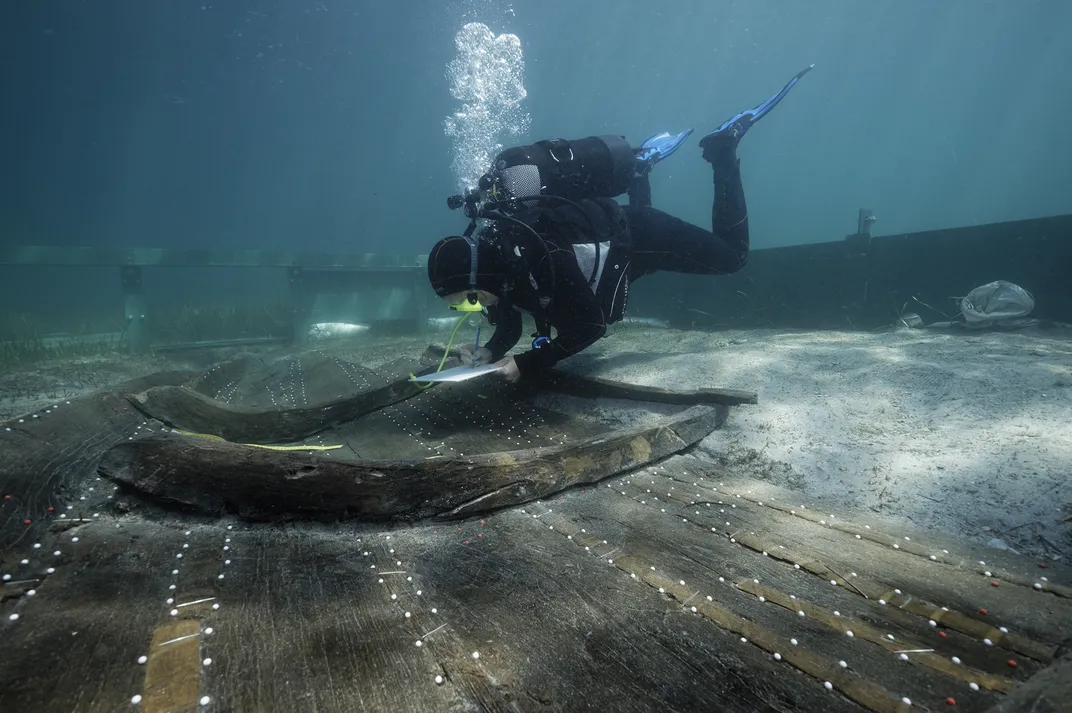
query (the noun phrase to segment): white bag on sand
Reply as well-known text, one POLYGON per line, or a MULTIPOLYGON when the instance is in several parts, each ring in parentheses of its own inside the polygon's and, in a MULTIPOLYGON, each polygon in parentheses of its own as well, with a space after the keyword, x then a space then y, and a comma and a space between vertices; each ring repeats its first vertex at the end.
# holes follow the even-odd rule
POLYGON ((1035 303, 1033 296, 1018 285, 1002 280, 998 280, 976 288, 962 299, 960 304, 967 328, 979 328, 995 326, 1016 326, 1033 310, 1035 303))

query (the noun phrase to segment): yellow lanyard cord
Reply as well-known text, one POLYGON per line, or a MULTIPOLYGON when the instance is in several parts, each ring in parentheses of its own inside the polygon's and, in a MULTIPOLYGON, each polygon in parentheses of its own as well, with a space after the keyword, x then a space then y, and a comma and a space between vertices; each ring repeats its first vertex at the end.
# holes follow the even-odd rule
MULTIPOLYGON (((280 451, 324 451, 340 449, 343 445, 293 445, 289 446, 267 445, 248 443, 239 443, 238 445, 280 451)), ((204 434, 175 429, 172 431, 188 436, 224 442, 228 442, 222 437, 210 434, 204 434)))
MULTIPOLYGON (((441 370, 449 354, 452 345, 460 328, 473 312, 465 312, 459 320, 452 333, 449 340, 443 355, 435 371, 436 374, 441 370)), ((422 391, 435 385, 435 381, 426 385, 421 386, 422 391)), ((416 379, 415 374, 410 374, 411 379, 416 379)))

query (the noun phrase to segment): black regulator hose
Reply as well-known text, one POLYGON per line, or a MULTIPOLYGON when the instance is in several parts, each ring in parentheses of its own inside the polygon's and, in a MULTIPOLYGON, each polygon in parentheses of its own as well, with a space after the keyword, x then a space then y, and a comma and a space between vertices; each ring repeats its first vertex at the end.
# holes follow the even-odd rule
MULTIPOLYGON (((552 254, 546 242, 540 234, 533 228, 526 223, 496 210, 483 211, 482 217, 496 221, 504 221, 512 223, 525 229, 535 237, 544 250, 547 257, 551 280, 551 289, 549 294, 547 294, 548 302, 546 306, 541 305, 545 310, 550 308, 551 303, 553 301, 557 285, 557 279, 552 254)), ((512 246, 511 247, 510 254, 513 255, 512 246)))

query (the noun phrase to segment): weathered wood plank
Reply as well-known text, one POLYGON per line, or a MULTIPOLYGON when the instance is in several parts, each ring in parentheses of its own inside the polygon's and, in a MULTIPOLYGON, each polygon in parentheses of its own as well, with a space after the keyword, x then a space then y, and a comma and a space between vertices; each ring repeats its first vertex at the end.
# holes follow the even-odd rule
POLYGON ((405 378, 368 391, 313 405, 282 408, 255 408, 232 405, 185 387, 169 386, 150 389, 129 397, 130 403, 144 414, 175 428, 218 436, 230 441, 260 443, 275 443, 299 441, 322 432, 336 424, 351 421, 363 415, 418 394, 422 389, 421 385, 405 378))
POLYGON ((628 384, 600 377, 578 375, 555 370, 540 385, 545 388, 578 397, 624 399, 660 403, 684 405, 705 404, 717 404, 729 406, 759 403, 757 392, 731 389, 713 388, 703 388, 695 390, 671 390, 663 388, 628 384))
POLYGON ((108 502, 102 488, 89 491, 99 457, 117 441, 138 433, 145 419, 126 402, 126 394, 156 386, 182 383, 194 376, 194 372, 170 371, 128 381, 108 389, 72 399, 57 400, 54 407, 10 420, 0 426, 0 496, 6 496, 0 502, 0 553, 20 542, 39 541, 46 536, 48 523, 55 513, 66 512, 67 504, 73 504, 72 516, 80 512, 90 515, 108 502))
MULTIPOLYGON (((525 391, 546 389, 580 397, 622 399, 691 406, 703 404, 731 406, 758 403, 758 393, 733 389, 705 388, 694 390, 672 390, 659 387, 636 385, 604 378, 575 374, 559 370, 552 370, 548 377, 530 385, 521 384, 525 391)), ((427 347, 422 358, 425 363, 438 363, 444 352, 444 347, 432 344, 427 347)), ((460 351, 455 347, 449 354, 445 367, 460 364, 460 351)))
MULTIPOLYGON (((576 546, 591 546, 591 538, 604 539, 615 549, 613 561, 655 587, 662 587, 683 605, 716 607, 713 620, 788 661, 818 679, 814 685, 821 685, 824 679, 872 710, 896 710, 903 696, 922 706, 930 705, 936 692, 964 690, 967 703, 969 680, 951 678, 939 669, 928 667, 914 655, 902 662, 897 651, 927 649, 896 626, 890 627, 879 606, 853 597, 844 588, 822 583, 774 559, 735 545, 723 533, 696 526, 694 508, 687 519, 665 502, 665 492, 646 494, 646 504, 627 496, 609 499, 602 491, 597 497, 573 497, 552 505, 553 512, 540 518, 551 522, 560 536, 570 535, 576 546), (818 602, 830 611, 840 611, 839 621, 866 623, 882 633, 871 641, 861 636, 852 637, 814 617, 797 615, 809 602, 818 602), (800 606, 791 610, 748 593, 741 584, 755 580, 795 597, 800 606), (830 665, 846 675, 831 678, 830 665), (862 681, 887 691, 867 690, 862 681), (836 662, 847 661, 847 668, 841 669, 836 662)), ((966 710, 980 710, 994 700, 978 692, 979 701, 966 710)), ((981 685, 994 678, 981 675, 976 679, 981 685)), ((993 662, 994 670, 1003 665, 993 662)))
POLYGON ((1066 656, 1058 660, 1053 664, 1037 674, 989 710, 985 713, 1069 713, 1072 709, 1072 657, 1066 656))
MULTIPOLYGON (((494 679, 496 687, 508 693, 519 711, 602 710, 627 713, 647 711, 859 711, 858 707, 836 694, 830 694, 753 647, 741 645, 735 637, 611 566, 594 551, 584 552, 531 515, 515 509, 497 513, 484 519, 392 532, 391 544, 412 573, 429 606, 434 606, 467 649, 479 653, 478 668, 468 676, 494 679)), ((458 674, 449 661, 443 666, 452 680, 458 674)), ((596 489, 585 489, 594 498, 596 489)))
POLYGON ((145 667, 138 664, 138 657, 149 653, 154 626, 167 618, 168 575, 185 538, 180 530, 136 520, 101 519, 51 537, 37 550, 23 543, 35 579, 34 592, 6 604, 3 610, 2 635, 5 654, 0 657, 0 711, 77 711, 111 713, 129 709, 132 696, 142 694, 145 667))
MULTIPOLYGON (((914 616, 877 596, 868 599, 859 595, 857 588, 869 588, 873 570, 861 567, 859 571, 843 570, 848 580, 823 570, 809 552, 807 532, 794 539, 781 539, 767 534, 764 547, 755 547, 749 541, 766 532, 762 519, 742 529, 735 498, 723 505, 697 500, 695 505, 685 505, 677 500, 677 491, 693 495, 697 489, 687 488, 650 473, 639 473, 631 480, 643 483, 640 487, 619 481, 614 483, 615 489, 633 500, 673 518, 674 523, 683 522, 702 533, 701 542, 716 555, 716 560, 724 564, 726 581, 755 596, 766 595, 767 602, 793 609, 789 615, 805 610, 808 622, 818 621, 835 637, 831 649, 851 643, 839 636, 848 630, 854 631, 856 641, 870 641, 889 651, 902 648, 917 649, 941 649, 943 659, 927 654, 911 658, 915 663, 956 676, 972 669, 987 671, 1003 679, 1009 670, 1006 664, 1007 655, 982 646, 979 641, 957 636, 937 639, 938 629, 929 627, 926 617, 914 616), (952 667, 949 662, 951 656, 959 656, 963 662, 952 667), (891 641, 916 643, 907 646, 893 645, 891 641), (775 586, 776 592, 765 591, 768 585, 775 586)), ((1033 663, 1025 659, 1020 674, 1030 673, 1033 663)), ((982 678, 962 678, 965 684, 972 680, 988 687, 982 678)), ((887 596, 894 597, 896 585, 889 585, 887 596)), ((1006 690, 1009 686, 996 682, 995 690, 1006 690)), ((914 594, 913 590, 904 589, 906 598, 914 594)))
MULTIPOLYGON (((880 542, 887 545, 890 534, 900 544, 902 552, 911 552, 925 559, 934 554, 938 562, 982 575, 993 566, 994 578, 1004 581, 1002 571, 1028 584, 1040 583, 1044 592, 1049 584, 1056 591, 1072 588, 1072 568, 1053 562, 1048 565, 1011 551, 997 549, 959 538, 956 533, 946 533, 926 528, 926 524, 913 523, 869 509, 856 512, 853 520, 836 517, 846 506, 835 501, 817 501, 807 493, 775 485, 769 481, 743 475, 706 459, 687 456, 674 456, 665 463, 667 475, 678 477, 669 465, 679 463, 690 476, 698 475, 717 485, 720 481, 746 498, 760 496, 780 507, 788 505, 791 510, 797 503, 807 507, 797 511, 796 516, 816 523, 834 513, 835 519, 827 522, 829 528, 851 535, 860 534, 862 539, 876 541, 879 532, 885 536, 880 542), (911 535, 912 541, 904 541, 902 535, 911 535)), ((685 479, 693 483, 697 478, 685 479)))
POLYGON ((233 531, 226 583, 221 587, 220 608, 213 618, 215 633, 206 642, 206 650, 213 658, 213 666, 206 671, 204 686, 228 711, 253 713, 302 710, 353 711, 449 710, 454 698, 469 698, 452 684, 436 685, 434 676, 444 674, 434 653, 414 643, 420 635, 413 613, 427 613, 411 595, 390 599, 390 586, 379 579, 405 583, 405 575, 378 573, 402 570, 377 551, 365 556, 371 545, 348 533, 263 526, 233 531))
MULTIPOLYGON (((477 454, 563 444, 608 431, 607 425, 534 406, 529 402, 517 399, 512 390, 493 381, 440 385, 405 401, 385 407, 356 421, 335 426, 324 440, 347 445, 357 458, 415 460, 472 456, 477 454)), ((335 452, 333 458, 343 454, 335 452)))
POLYGON ((305 517, 314 519, 459 517, 484 512, 542 497, 570 486, 590 482, 658 460, 695 443, 724 422, 729 407, 696 406, 652 426, 627 429, 565 445, 485 455, 429 461, 334 461, 326 456, 264 450, 170 433, 120 443, 103 457, 99 470, 103 476, 169 503, 195 507, 209 513, 236 512, 247 518, 305 517))
POLYGON ((931 542, 933 535, 901 532, 895 534, 858 526, 872 537, 854 537, 848 518, 826 519, 831 513, 810 508, 799 509, 800 497, 790 500, 780 494, 776 502, 772 496, 759 507, 756 495, 749 495, 747 481, 735 482, 731 475, 692 459, 688 477, 675 476, 675 468, 667 464, 659 468, 680 485, 707 476, 699 493, 710 499, 726 499, 736 505, 729 518, 735 531, 754 532, 774 543, 807 543, 808 556, 827 563, 842 576, 851 571, 869 572, 869 579, 882 585, 887 600, 925 617, 935 612, 922 610, 927 602, 949 607, 953 612, 937 612, 942 625, 970 635, 977 641, 990 637, 996 649, 1007 647, 1046 662, 1050 652, 1063 637, 1072 636, 1072 601, 1029 587, 1005 582, 993 587, 994 578, 985 574, 985 566, 949 553, 950 548, 931 542), (1026 646, 1015 643, 1018 636, 1030 637, 1047 646, 1026 646), (917 545, 934 555, 918 556, 900 548, 917 545), (915 600, 906 604, 894 589, 908 591, 915 600))

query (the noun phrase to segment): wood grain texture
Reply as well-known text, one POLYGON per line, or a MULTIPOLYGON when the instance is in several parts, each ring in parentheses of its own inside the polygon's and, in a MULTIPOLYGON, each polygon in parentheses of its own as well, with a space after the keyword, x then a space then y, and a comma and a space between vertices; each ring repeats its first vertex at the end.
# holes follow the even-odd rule
POLYGON ((179 386, 156 387, 130 396, 130 403, 144 414, 170 426, 190 431, 219 436, 229 441, 261 443, 276 443, 298 441, 324 431, 332 425, 354 420, 366 414, 420 393, 421 386, 405 378, 380 387, 341 398, 311 405, 280 408, 262 408, 239 406, 220 401, 188 388, 179 386))
MULTIPOLYGON (((426 611, 434 606, 459 645, 436 651, 451 682, 459 680, 481 704, 490 693, 476 686, 492 686, 498 697, 487 709, 525 711, 612 711, 626 713, 649 711, 859 711, 858 707, 839 695, 831 695, 754 647, 739 645, 736 638, 648 587, 633 581, 596 552, 586 551, 552 530, 530 509, 525 512, 515 509, 445 527, 427 526, 392 532, 390 543, 379 537, 374 551, 391 547, 414 576, 413 588, 421 589, 426 611)), ((565 498, 567 502, 602 498, 601 488, 586 488, 565 498)))
MULTIPOLYGON (((952 630, 940 641, 924 616, 864 597, 847 585, 832 586, 815 571, 794 568, 793 559, 806 556, 840 570, 839 551, 880 546, 733 494, 728 481, 709 504, 694 459, 675 457, 615 478, 554 493, 541 500, 480 517, 410 524, 229 523, 212 519, 192 524, 159 514, 55 527, 61 564, 33 596, 12 601, 24 619, 0 622, 8 649, 0 664, 0 710, 126 711, 132 694, 156 690, 156 672, 135 660, 149 650, 153 633, 173 624, 199 632, 197 649, 189 638, 181 670, 193 674, 193 653, 213 661, 198 670, 199 693, 210 697, 212 709, 244 713, 439 710, 533 711, 591 710, 639 713, 646 711, 943 711, 950 695, 960 711, 983 711, 1002 702, 1001 713, 1060 709, 1061 670, 1004 663, 1010 654, 952 630), (781 554, 766 556, 737 537, 765 538, 781 554), (1005 702, 990 681, 1017 681, 1005 702), (897 647, 937 649, 899 661, 897 647), (864 625, 859 636, 846 637, 841 622, 864 625), (967 688, 974 671, 983 690, 967 688), (174 595, 175 617, 163 599, 174 595)), ((907 567, 931 566, 917 557, 892 551, 890 559, 876 555, 853 564, 860 579, 913 591, 898 580, 907 567)), ((940 577, 932 589, 936 605, 947 602, 940 577)), ((1064 606, 1067 600, 1033 591, 1042 601, 1064 606)), ((1014 598, 1030 596, 1023 588, 1009 589, 1014 598)), ((1004 624, 1004 610, 989 614, 1004 624)))
POLYGON ((96 465, 102 454, 116 442, 138 432, 145 419, 127 404, 126 395, 160 385, 180 384, 194 377, 193 371, 164 372, 118 384, 114 387, 73 399, 58 399, 53 407, 6 422, 0 430, 0 497, 0 552, 5 553, 12 547, 40 540, 45 536, 48 522, 72 504, 75 508, 68 515, 90 514, 106 505, 106 495, 101 489, 89 491, 96 474, 96 465))
POLYGON ((221 589, 220 608, 213 619, 216 631, 206 642, 206 651, 215 661, 205 673, 205 689, 212 692, 224 710, 250 713, 309 710, 334 711, 446 711, 461 699, 475 711, 480 700, 492 700, 492 696, 472 696, 450 683, 437 686, 433 677, 445 674, 441 661, 449 634, 442 629, 418 647, 414 641, 444 621, 430 613, 404 579, 412 574, 412 561, 394 566, 402 552, 389 554, 369 540, 384 541, 381 533, 359 534, 265 526, 235 532, 227 582, 221 589), (402 569, 404 574, 378 575, 402 569))
MULTIPOLYGON (((990 549, 987 562, 963 553, 966 548, 954 537, 900 528, 896 530, 850 521, 827 508, 801 507, 807 500, 798 494, 775 495, 767 484, 742 478, 694 459, 675 459, 661 468, 656 483, 664 477, 679 488, 701 480, 696 500, 724 501, 731 525, 726 527, 727 534, 738 535, 743 545, 781 557, 780 545, 796 557, 795 561, 825 582, 833 579, 857 582, 858 589, 848 589, 860 598, 881 599, 925 624, 934 617, 950 635, 963 635, 978 641, 990 637, 997 660, 1004 665, 1000 652, 1003 648, 1047 664, 1063 636, 1072 636, 1072 601, 1043 590, 1004 581, 993 587, 994 576, 986 576, 984 568, 999 565, 1027 581, 1026 572, 1042 573, 1036 562, 1024 557, 1010 557, 1002 564, 1003 554, 990 549), (830 577, 824 568, 831 568, 836 576, 830 577), (859 572, 860 578, 848 577, 851 572, 859 572), (856 531, 866 534, 857 539, 856 531)), ((1050 571, 1049 583, 1060 587, 1068 575, 1050 571)))
POLYGON ((525 502, 575 485, 592 482, 658 460, 695 443, 723 423, 728 413, 727 407, 697 406, 661 421, 658 425, 621 430, 565 445, 434 461, 339 461, 323 455, 277 452, 170 433, 119 443, 102 458, 99 471, 103 476, 170 504, 196 508, 209 513, 235 512, 249 519, 292 517, 335 520, 341 518, 380 519, 395 518, 462 517, 525 502))
MULTIPOLYGON (((524 392, 531 393, 546 389, 578 397, 619 399, 692 406, 702 404, 732 406, 758 403, 758 393, 750 391, 720 388, 704 388, 692 390, 674 390, 657 387, 635 385, 600 377, 576 374, 554 368, 545 377, 529 382, 523 382, 519 388, 524 392)), ((430 344, 422 356, 424 363, 436 363, 444 353, 444 346, 430 344)), ((459 350, 455 348, 450 351, 445 366, 456 366, 461 363, 459 350)))
POLYGON ((1069 713, 1072 709, 1072 657, 1062 657, 1009 695, 1008 697, 989 709, 986 713, 1069 713))
POLYGON ((548 378, 540 385, 547 389, 575 396, 593 398, 621 399, 683 405, 704 404, 716 404, 728 406, 758 404, 758 396, 756 392, 732 389, 712 388, 704 388, 693 390, 672 390, 656 387, 633 385, 600 377, 584 376, 558 371, 552 371, 548 378))
MULTIPOLYGON (((344 442, 352 458, 265 451, 162 433, 123 403, 123 390, 89 400, 63 422, 61 409, 0 438, 31 447, 30 456, 7 450, 20 469, 0 470, 31 502, 72 504, 14 532, 0 568, 21 577, 0 585, 0 710, 123 711, 137 692, 144 710, 190 710, 196 696, 209 696, 211 709, 240 713, 448 711, 751 711, 758 713, 947 710, 946 696, 963 712, 1067 711, 1068 671, 1060 643, 1072 634, 1072 601, 1059 595, 1070 584, 1062 566, 1050 565, 1046 590, 1031 588, 1039 564, 1008 553, 972 556, 959 539, 848 521, 835 510, 802 509, 805 500, 676 453, 720 425, 729 408, 698 406, 648 427, 612 432, 531 406, 516 389, 490 382, 430 390, 321 433, 344 442), (111 444, 102 470, 129 488, 144 486, 164 509, 126 491, 113 500, 91 465, 111 444), (225 517, 245 501, 250 517, 298 522, 241 522, 225 517), (366 461, 367 453, 401 456, 366 461), (328 513, 330 524, 307 521, 328 513)), ((301 408, 339 396, 341 376, 359 393, 390 383, 397 370, 377 374, 328 353, 300 353, 270 363, 247 358, 204 373, 190 388, 230 408, 301 408)))
POLYGON ((0 658, 0 711, 77 711, 81 713, 111 713, 130 709, 131 697, 142 692, 146 668, 138 663, 139 656, 149 654, 154 628, 168 620, 166 601, 171 572, 185 538, 181 530, 135 520, 114 521, 107 519, 65 531, 62 538, 55 536, 40 550, 26 549, 38 581, 34 595, 25 595, 6 604, 0 624, 4 653, 0 658), (11 613, 19 614, 18 621, 9 621, 11 613), (46 567, 53 567, 55 572, 48 575, 46 567))

